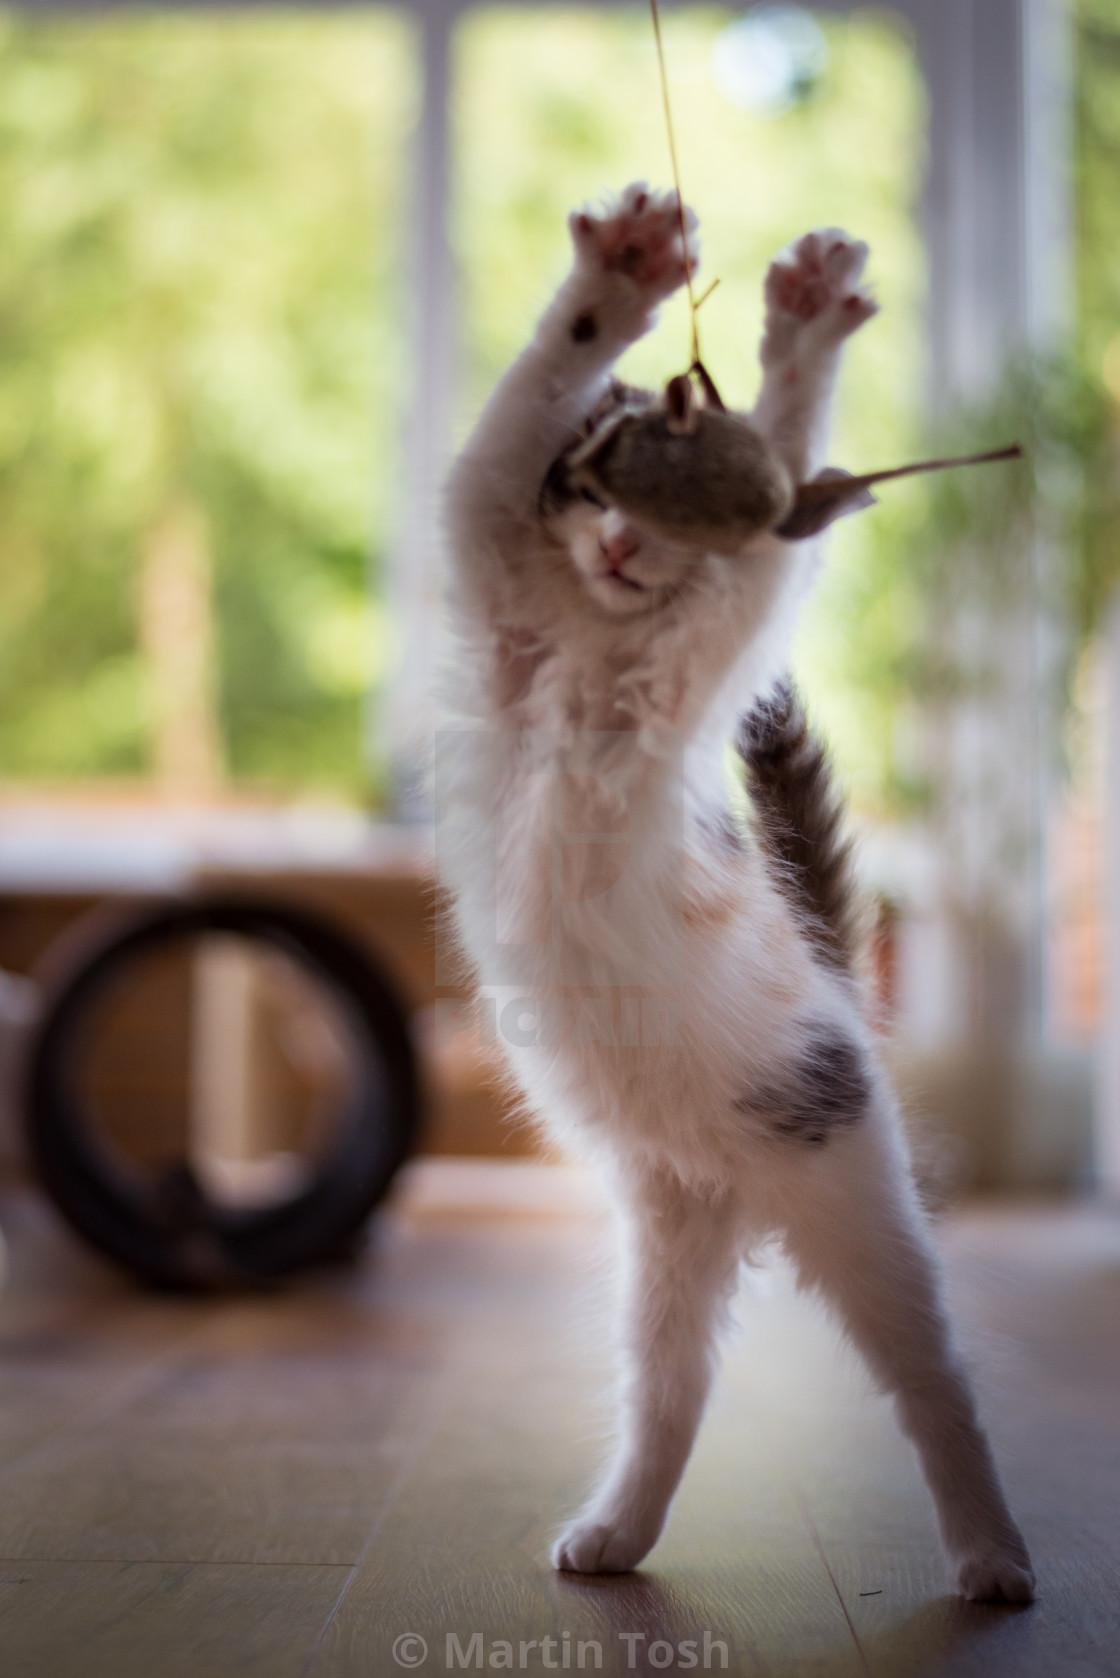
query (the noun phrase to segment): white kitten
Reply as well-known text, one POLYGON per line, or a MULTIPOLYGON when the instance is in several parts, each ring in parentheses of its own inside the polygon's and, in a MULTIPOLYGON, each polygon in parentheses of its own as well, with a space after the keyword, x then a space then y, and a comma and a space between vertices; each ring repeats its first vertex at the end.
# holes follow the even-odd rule
MULTIPOLYGON (((825 765, 783 676, 793 618, 816 563, 814 545, 758 536, 735 555, 677 549, 567 487, 562 456, 585 435, 592 410, 620 399, 608 376, 616 357, 651 327, 655 307, 684 281, 677 201, 632 185, 605 213, 573 215, 574 267, 529 345, 500 383, 449 481, 457 723, 441 734, 437 766, 438 841, 461 944, 500 1022, 511 1076, 550 1131, 597 1157, 612 1180, 628 1233, 626 1371, 620 1444, 600 1487, 555 1547, 556 1566, 581 1572, 630 1570, 656 1542, 692 1446, 711 1380, 715 1334, 742 1255, 778 1234, 804 1282, 830 1302, 896 1408, 919 1452, 962 1592, 970 1598, 1026 1602, 1034 1589, 1028 1554, 1007 1508, 946 1321, 934 1257, 914 1192, 891 1091, 876 1057, 851 965, 850 891, 825 765), (724 745, 745 712, 741 743, 755 816, 743 834, 726 814, 724 745)), ((860 283, 867 248, 830 229, 806 235, 768 273, 763 387, 753 418, 798 483, 820 465, 829 400, 843 340, 876 311, 860 283)))

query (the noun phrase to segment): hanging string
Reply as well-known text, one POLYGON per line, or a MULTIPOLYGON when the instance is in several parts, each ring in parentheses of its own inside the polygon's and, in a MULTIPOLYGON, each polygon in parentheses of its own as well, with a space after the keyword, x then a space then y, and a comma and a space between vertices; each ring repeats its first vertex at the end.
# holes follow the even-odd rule
POLYGON ((721 282, 718 277, 714 279, 700 296, 696 298, 693 307, 694 311, 698 311, 709 298, 721 282))
POLYGON ((686 264, 685 276, 690 322, 690 359, 694 368, 701 367, 701 360, 697 316, 697 304, 694 293, 691 270, 687 260, 688 234, 670 99, 666 62, 661 30, 658 0, 649 0, 651 17, 658 60, 662 98, 672 173, 676 191, 682 243, 686 264))
MULTIPOLYGON (((719 284, 717 277, 699 297, 695 296, 691 268, 688 262, 688 231, 673 119, 658 0, 648 0, 658 62, 663 109, 671 167, 677 202, 682 248, 685 258, 685 278, 690 324, 690 363, 688 374, 696 377, 710 406, 725 411, 725 406, 716 387, 701 358, 697 313, 719 284)), ((799 496, 800 508, 795 507, 793 517, 800 511, 808 513, 809 505, 848 498, 871 485, 898 477, 972 464, 980 464, 1020 457, 1023 452, 1019 444, 1005 448, 951 459, 932 460, 855 477, 844 473, 839 484, 833 479, 801 486, 799 496)))

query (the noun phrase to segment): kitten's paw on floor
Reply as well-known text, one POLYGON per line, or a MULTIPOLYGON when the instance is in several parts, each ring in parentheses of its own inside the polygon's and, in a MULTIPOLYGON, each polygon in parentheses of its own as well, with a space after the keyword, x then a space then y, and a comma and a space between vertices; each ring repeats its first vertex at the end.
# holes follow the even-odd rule
POLYGON ((624 274, 653 301, 663 299, 685 282, 687 261, 690 272, 698 261, 692 234, 697 222, 694 213, 686 208, 684 218, 689 238, 682 242, 681 214, 675 193, 652 193, 641 183, 633 183, 598 216, 586 210, 572 213, 570 226, 578 257, 586 264, 603 271, 624 274))
POLYGON ((996 1549, 979 1552, 961 1562, 957 1571, 957 1582, 962 1596, 968 1601, 1013 1604, 1027 1604, 1034 1600, 1035 1578, 1025 1549, 1017 1547, 1013 1550, 996 1549))
POLYGON ((588 1574, 628 1572, 636 1566, 648 1552, 655 1540, 624 1525, 605 1522, 586 1521, 573 1523, 557 1542, 552 1551, 552 1564, 558 1570, 588 1574))
POLYGON ((805 329, 810 327, 813 337, 839 343, 877 312, 877 304, 859 284, 868 255, 867 245, 850 237, 840 229, 828 228, 807 233, 786 253, 772 262, 764 284, 767 313, 763 353, 764 360, 789 352, 805 329))

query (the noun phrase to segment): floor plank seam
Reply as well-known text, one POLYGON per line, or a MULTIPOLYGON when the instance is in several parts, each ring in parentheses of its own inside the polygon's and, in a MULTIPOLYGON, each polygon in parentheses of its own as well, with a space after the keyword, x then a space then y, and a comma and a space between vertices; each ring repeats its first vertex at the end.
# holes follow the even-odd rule
POLYGON ((867 1678, 873 1677, 861 1640, 846 1602, 826 1553, 820 1534, 803 1491, 799 1485, 794 1484, 792 1488, 795 1499, 799 1505, 812 1542, 826 1573, 857 1651, 863 1671, 867 1678))
POLYGON ((355 1580, 379 1533, 393 1509, 398 1497, 449 1402, 451 1394, 451 1377, 453 1366, 450 1362, 427 1404, 421 1407, 413 1433, 375 1514, 369 1530, 358 1554, 298 1673, 298 1678, 307 1678, 355 1580))
POLYGON ((173 1364, 195 1341, 203 1338, 211 1325, 205 1319, 181 1338, 129 1374, 104 1398, 77 1417, 51 1428, 35 1442, 0 1467, 0 1483, 39 1458, 47 1456, 65 1439, 79 1439, 125 1407, 148 1388, 165 1367, 173 1364))
POLYGON ((295 1560, 257 1560, 252 1558, 194 1557, 164 1556, 159 1557, 111 1556, 23 1556, 0 1556, 0 1567, 41 1566, 68 1566, 77 1567, 104 1566, 201 1567, 228 1568, 286 1568, 290 1569, 352 1571, 356 1563, 347 1561, 340 1562, 295 1560))

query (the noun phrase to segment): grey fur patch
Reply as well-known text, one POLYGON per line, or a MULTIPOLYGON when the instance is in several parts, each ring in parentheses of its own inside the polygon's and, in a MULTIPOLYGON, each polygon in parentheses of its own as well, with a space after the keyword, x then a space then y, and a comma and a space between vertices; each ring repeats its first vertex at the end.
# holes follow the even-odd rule
POLYGON ((846 1129, 862 1120, 871 1094, 870 1080, 862 1052, 848 1037, 831 1027, 822 1025, 812 1034, 806 1050, 790 1067, 785 1080, 745 1092, 732 1103, 739 1112, 762 1117, 774 1135, 813 1147, 823 1146, 836 1131, 846 1129))
POLYGON ((577 316, 571 327, 571 338, 577 343, 593 342, 598 336, 598 324, 593 314, 589 312, 584 312, 577 316))

